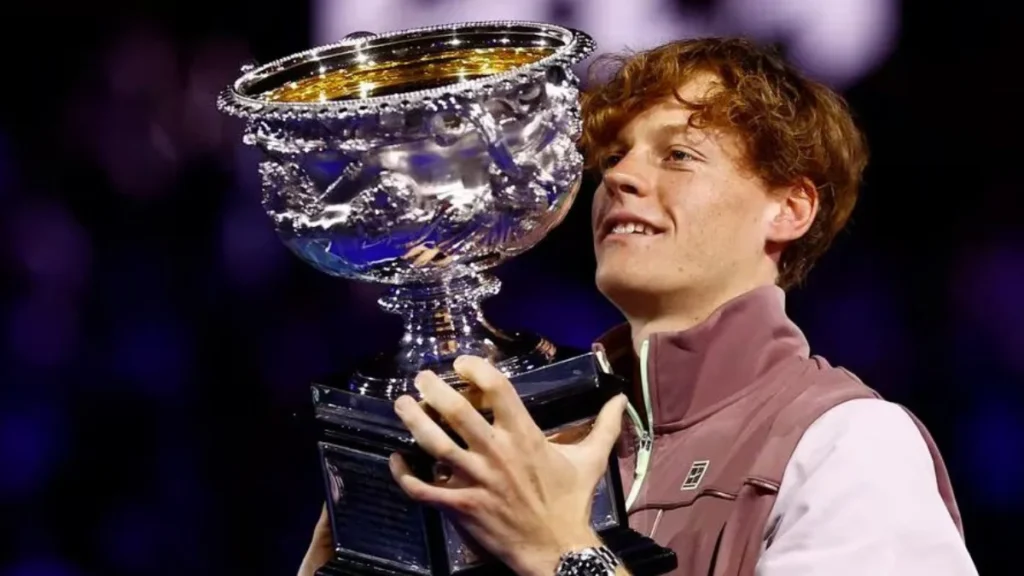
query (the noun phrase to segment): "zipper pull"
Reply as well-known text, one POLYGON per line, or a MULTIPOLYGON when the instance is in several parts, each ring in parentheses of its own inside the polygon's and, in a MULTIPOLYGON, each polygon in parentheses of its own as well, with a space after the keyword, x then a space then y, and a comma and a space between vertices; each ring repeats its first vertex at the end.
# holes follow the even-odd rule
POLYGON ((638 438, 638 443, 634 468, 634 480, 630 492, 627 496, 625 504, 627 511, 629 511, 638 497, 645 481, 653 451, 653 439, 646 431, 641 428, 637 428, 638 438))
POLYGON ((649 460, 653 450, 653 438, 643 432, 638 443, 639 445, 637 450, 636 465, 634 469, 634 478, 639 478, 643 477, 647 469, 649 460))
POLYGON ((653 439, 648 433, 644 432, 640 440, 640 450, 653 451, 653 439))
POLYGON ((632 425, 633 432, 636 438, 634 447, 636 451, 636 465, 634 469, 634 477, 641 476, 644 469, 641 465, 641 458, 646 459, 653 446, 653 438, 644 427, 638 412, 631 403, 627 403, 626 408, 627 415, 632 425))

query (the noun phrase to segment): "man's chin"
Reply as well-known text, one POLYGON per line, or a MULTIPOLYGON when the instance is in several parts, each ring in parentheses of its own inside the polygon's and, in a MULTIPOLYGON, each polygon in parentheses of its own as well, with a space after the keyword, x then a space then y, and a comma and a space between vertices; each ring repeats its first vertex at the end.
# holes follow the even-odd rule
POLYGON ((653 295, 656 291, 656 286, 646 274, 634 273, 619 268, 608 270, 599 266, 595 278, 598 290, 609 299, 614 302, 622 298, 631 299, 637 297, 643 297, 647 295, 653 295))

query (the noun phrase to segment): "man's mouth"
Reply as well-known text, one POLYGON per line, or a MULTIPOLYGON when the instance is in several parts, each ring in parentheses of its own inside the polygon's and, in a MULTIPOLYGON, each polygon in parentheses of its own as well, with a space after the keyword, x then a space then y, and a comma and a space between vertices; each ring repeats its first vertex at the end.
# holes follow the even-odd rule
POLYGON ((609 231, 607 235, 642 235, 649 236, 659 233, 654 227, 641 222, 622 222, 614 225, 609 231))
POLYGON ((635 214, 631 214, 623 212, 616 214, 614 213, 609 215, 602 224, 600 231, 600 240, 616 238, 624 239, 639 236, 644 237, 656 236, 664 231, 635 214))

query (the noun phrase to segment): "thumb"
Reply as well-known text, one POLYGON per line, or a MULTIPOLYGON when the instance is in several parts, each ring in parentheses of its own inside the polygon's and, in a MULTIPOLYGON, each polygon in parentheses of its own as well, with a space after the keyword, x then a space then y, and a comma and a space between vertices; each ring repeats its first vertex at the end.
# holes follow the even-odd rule
POLYGON ((329 561, 333 556, 333 538, 327 508, 325 503, 320 517, 314 529, 312 540, 298 572, 298 576, 314 576, 315 572, 329 561))
POLYGON ((607 458, 619 437, 621 433, 623 414, 628 400, 624 394, 620 394, 605 403, 595 420, 594 424, 589 434, 580 444, 587 452, 593 452, 601 458, 607 458))

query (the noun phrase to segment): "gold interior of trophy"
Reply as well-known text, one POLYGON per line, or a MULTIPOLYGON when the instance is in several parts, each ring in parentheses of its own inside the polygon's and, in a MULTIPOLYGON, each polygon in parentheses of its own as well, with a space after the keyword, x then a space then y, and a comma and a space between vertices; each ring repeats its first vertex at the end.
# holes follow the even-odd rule
POLYGON ((549 47, 488 47, 482 48, 449 49, 441 52, 421 54, 412 58, 388 60, 357 56, 355 65, 326 72, 317 76, 294 81, 260 94, 262 99, 278 102, 318 102, 366 98, 433 88, 506 72, 540 60, 554 53, 557 48, 549 47))

